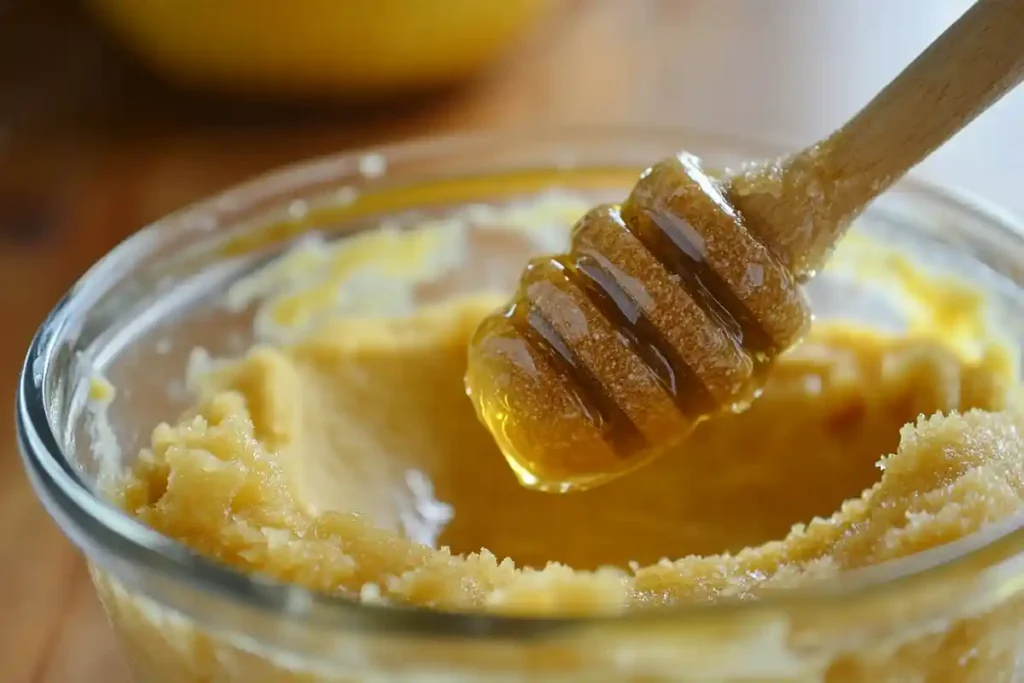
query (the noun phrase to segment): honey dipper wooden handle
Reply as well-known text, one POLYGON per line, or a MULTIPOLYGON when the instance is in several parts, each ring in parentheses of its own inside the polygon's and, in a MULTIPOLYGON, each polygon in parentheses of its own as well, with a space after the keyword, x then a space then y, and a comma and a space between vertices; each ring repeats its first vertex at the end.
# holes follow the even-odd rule
POLYGON ((979 0, 849 122, 825 140, 789 158, 740 175, 730 180, 730 200, 743 216, 748 228, 772 249, 798 277, 809 278, 820 267, 852 221, 868 203, 1024 79, 1024 0, 979 0))

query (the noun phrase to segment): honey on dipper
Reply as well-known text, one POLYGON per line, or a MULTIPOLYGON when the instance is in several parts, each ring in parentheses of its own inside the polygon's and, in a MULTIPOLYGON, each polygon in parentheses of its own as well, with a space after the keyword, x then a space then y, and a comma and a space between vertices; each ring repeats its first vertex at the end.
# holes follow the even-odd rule
POLYGON ((810 311, 799 286, 814 275, 865 205, 1024 78, 1024 54, 1013 35, 995 36, 1016 24, 1003 15, 1021 12, 1017 3, 981 0, 927 49, 853 119, 826 140, 782 161, 757 166, 730 178, 704 172, 697 157, 682 152, 645 171, 623 204, 594 207, 575 225, 569 253, 535 260, 526 267, 510 305, 482 322, 470 344, 466 382, 469 395, 522 485, 551 493, 587 489, 629 472, 685 439, 699 422, 724 412, 743 410, 758 394, 775 358, 799 340, 810 323, 810 311))
POLYGON ((696 157, 683 154, 665 160, 645 172, 624 204, 592 208, 574 227, 570 253, 536 260, 527 266, 513 301, 503 313, 490 317, 480 327, 471 345, 468 382, 479 412, 525 485, 543 489, 585 488, 631 469, 687 436, 698 422, 720 411, 743 409, 757 394, 773 358, 797 341, 808 325, 809 311, 797 278, 746 226, 733 208, 721 183, 703 172, 696 157))

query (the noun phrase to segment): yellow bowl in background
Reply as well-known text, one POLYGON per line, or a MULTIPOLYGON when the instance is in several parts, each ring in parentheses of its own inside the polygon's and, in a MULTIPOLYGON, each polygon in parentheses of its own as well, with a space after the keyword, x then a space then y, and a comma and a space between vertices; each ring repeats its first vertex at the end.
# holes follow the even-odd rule
POLYGON ((264 96, 339 96, 367 99, 444 86, 466 78, 495 61, 558 0, 87 0, 87 4, 111 31, 154 70, 168 79, 190 87, 264 96))

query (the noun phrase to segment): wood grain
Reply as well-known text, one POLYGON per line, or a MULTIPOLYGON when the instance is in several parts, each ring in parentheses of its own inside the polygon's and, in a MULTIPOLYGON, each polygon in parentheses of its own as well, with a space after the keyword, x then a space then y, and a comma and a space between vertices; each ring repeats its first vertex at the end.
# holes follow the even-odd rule
POLYGON ((1019 40, 1024 27, 1024 11, 1019 4, 1002 0, 979 0, 837 131, 788 158, 783 164, 740 175, 731 186, 730 200, 748 226, 798 278, 820 269, 855 217, 878 196, 1024 80, 1024 44, 1019 40))
MULTIPOLYGON (((697 89, 721 93, 717 111, 734 112, 738 89, 720 88, 708 61, 681 59, 681 49, 711 55, 720 69, 747 74, 752 66, 716 49, 733 35, 731 27, 766 4, 691 0, 577 0, 528 39, 509 59, 486 75, 456 90, 359 110, 330 105, 290 107, 228 101, 174 91, 135 69, 79 12, 76 0, 0 0, 0 311, 4 323, 0 351, 0 415, 12 415, 13 385, 32 333, 58 298, 91 263, 131 232, 168 211, 259 172, 308 157, 360 146, 460 129, 560 122, 685 122, 697 89)), ((126 683, 129 678, 77 554, 40 508, 22 473, 9 418, 0 420, 0 680, 4 683, 126 683)), ((772 111, 764 106, 750 115, 770 120, 772 111)), ((772 7, 770 31, 779 29, 772 7)), ((813 13, 825 5, 803 3, 813 13)))
MULTIPOLYGON (((292 107, 226 101, 171 90, 138 70, 83 17, 71 1, 0 2, 0 293, 5 328, 0 343, 0 414, 12 415, 14 384, 30 337, 48 310, 86 268, 125 236, 166 212, 264 170, 314 155, 460 128, 523 123, 570 117, 587 103, 597 107, 602 92, 579 75, 594 68, 608 79, 624 74, 621 55, 582 50, 596 36, 614 44, 609 35, 628 13, 615 2, 587 2, 540 28, 509 60, 481 79, 457 90, 362 110, 327 105, 292 107)), ((123 683, 130 679, 77 553, 43 511, 24 478, 10 419, 0 421, 0 681, 7 683, 123 683)))

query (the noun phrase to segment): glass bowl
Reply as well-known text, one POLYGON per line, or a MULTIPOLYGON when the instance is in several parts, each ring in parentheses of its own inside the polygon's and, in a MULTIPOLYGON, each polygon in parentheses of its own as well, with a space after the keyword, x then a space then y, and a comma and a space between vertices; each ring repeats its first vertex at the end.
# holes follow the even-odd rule
MULTIPOLYGON (((246 275, 308 239, 343 240, 384 223, 403 229, 410 224, 542 197, 551 192, 570 193, 585 204, 624 197, 640 169, 674 149, 688 149, 719 168, 778 153, 772 147, 691 132, 642 129, 571 129, 512 135, 468 135, 316 160, 257 179, 158 221, 122 243, 85 274, 43 322, 29 350, 17 394, 18 439, 30 480, 49 513, 85 555, 102 602, 139 681, 177 683, 206 681, 519 680, 755 681, 1017 680, 1024 618, 1024 533, 1016 516, 946 546, 762 600, 606 618, 523 618, 448 613, 362 604, 241 573, 211 562, 132 519, 98 495, 99 478, 130 463, 159 422, 178 416, 190 401, 182 382, 199 346, 215 357, 238 355, 254 341, 254 308, 225 304, 223 294, 246 275), (116 399, 100 408, 89 398, 105 387, 99 376, 116 386, 116 399)), ((990 293, 990 316, 1017 352, 1024 337, 1024 237, 1013 217, 977 202, 908 179, 877 201, 855 228, 926 266, 976 282, 990 293)), ((851 318, 882 327, 902 325, 899 298, 889 285, 871 289, 852 278, 841 257, 812 283, 809 291, 817 315, 851 318)), ((559 248, 542 229, 530 245, 475 247, 452 270, 446 288, 425 288, 424 300, 469 290, 509 292, 528 253, 559 248)))

